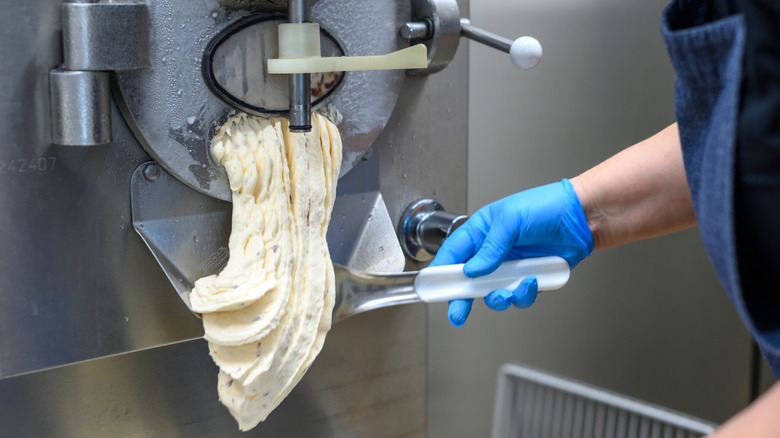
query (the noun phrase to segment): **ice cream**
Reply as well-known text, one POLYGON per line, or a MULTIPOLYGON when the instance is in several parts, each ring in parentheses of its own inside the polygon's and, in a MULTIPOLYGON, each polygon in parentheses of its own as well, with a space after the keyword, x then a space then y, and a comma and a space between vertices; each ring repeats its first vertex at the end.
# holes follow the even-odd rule
POLYGON ((242 114, 229 119, 218 131, 212 143, 212 154, 225 167, 231 187, 233 207, 228 264, 219 274, 199 279, 190 296, 192 310, 201 313, 211 356, 219 367, 218 392, 221 401, 236 419, 241 430, 249 430, 265 419, 301 379, 321 349, 330 326, 335 291, 333 269, 326 241, 326 233, 333 205, 341 160, 341 140, 337 128, 322 115, 314 114, 311 133, 290 133, 286 119, 265 119, 242 114))

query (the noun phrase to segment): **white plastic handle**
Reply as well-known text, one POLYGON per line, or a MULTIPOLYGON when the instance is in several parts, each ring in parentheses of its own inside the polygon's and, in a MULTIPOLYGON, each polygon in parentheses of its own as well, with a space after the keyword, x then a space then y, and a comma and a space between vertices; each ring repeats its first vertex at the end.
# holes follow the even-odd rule
POLYGON ((503 289, 514 290, 524 278, 532 275, 537 277, 539 291, 559 289, 566 284, 570 276, 570 269, 568 263, 563 258, 554 256, 507 261, 501 264, 497 270, 488 275, 475 278, 466 277, 463 273, 463 264, 431 267, 425 268, 420 271, 414 282, 415 291, 424 302, 441 302, 455 299, 483 297, 496 289, 503 289))
POLYGON ((541 44, 535 38, 528 36, 523 36, 516 39, 512 44, 509 52, 511 60, 516 67, 525 70, 535 67, 541 59, 543 53, 541 44))

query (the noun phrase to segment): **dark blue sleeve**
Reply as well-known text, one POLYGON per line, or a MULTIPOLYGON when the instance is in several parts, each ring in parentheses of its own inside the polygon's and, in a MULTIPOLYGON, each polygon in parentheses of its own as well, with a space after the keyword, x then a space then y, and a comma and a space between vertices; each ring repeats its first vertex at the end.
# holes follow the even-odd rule
POLYGON ((776 343, 780 345, 780 284, 777 279, 780 269, 780 163, 780 3, 776 0, 730 0, 737 11, 745 17, 746 36, 737 130, 734 187, 735 226, 738 264, 744 300, 756 328, 765 336, 775 338, 776 343))

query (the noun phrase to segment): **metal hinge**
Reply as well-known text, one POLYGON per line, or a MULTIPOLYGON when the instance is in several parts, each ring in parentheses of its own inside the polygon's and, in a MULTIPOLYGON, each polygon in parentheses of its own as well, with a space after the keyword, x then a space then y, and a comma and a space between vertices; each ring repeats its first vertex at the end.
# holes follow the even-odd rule
POLYGON ((52 140, 56 145, 89 146, 109 143, 111 139, 110 80, 110 71, 149 68, 150 23, 148 5, 144 2, 128 0, 122 1, 99 1, 63 2, 62 12, 63 66, 50 72, 52 115, 52 140))

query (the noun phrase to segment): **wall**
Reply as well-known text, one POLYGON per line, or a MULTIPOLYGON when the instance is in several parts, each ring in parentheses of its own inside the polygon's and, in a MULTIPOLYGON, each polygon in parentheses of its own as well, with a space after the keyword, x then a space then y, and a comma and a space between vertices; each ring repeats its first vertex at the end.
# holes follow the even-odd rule
MULTIPOLYGON (((711 421, 721 422, 748 403, 750 339, 731 307, 708 262, 695 229, 596 253, 579 265, 565 289, 543 294, 531 309, 494 312, 478 302, 467 324, 459 329, 448 325, 445 305, 429 306, 429 437, 485 437, 489 432, 497 369, 502 363, 517 361, 580 380, 711 421)), ((537 37, 544 47, 544 59, 532 72, 516 70, 504 54, 474 43, 470 47, 468 211, 520 190, 574 176, 624 148, 647 137, 673 122, 673 75, 659 31, 659 17, 666 0, 528 0, 513 2, 482 0, 471 4, 471 23, 513 38, 525 34, 537 37)))

